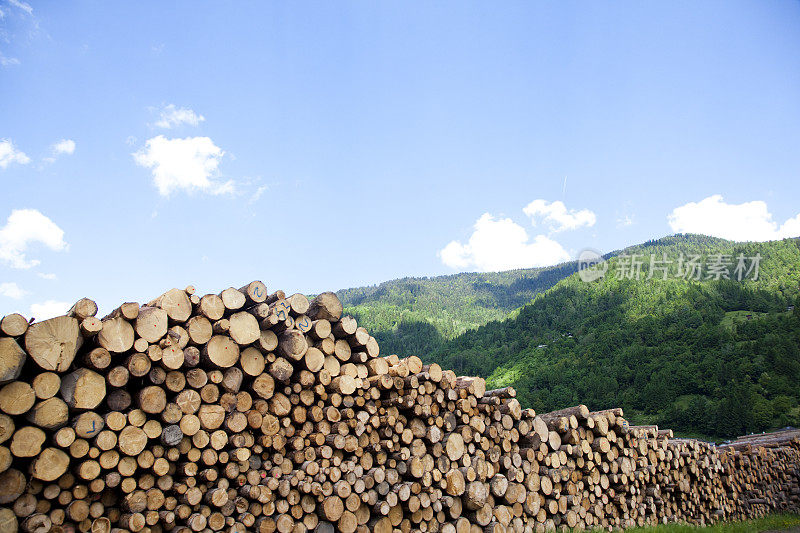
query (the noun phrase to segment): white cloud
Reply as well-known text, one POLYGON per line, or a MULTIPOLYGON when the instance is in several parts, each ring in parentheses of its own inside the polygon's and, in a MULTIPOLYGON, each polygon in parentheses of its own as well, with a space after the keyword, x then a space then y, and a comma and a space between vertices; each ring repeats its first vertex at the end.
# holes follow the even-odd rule
POLYGON ((70 139, 63 139, 53 144, 51 148, 54 154, 68 154, 70 155, 74 153, 76 147, 76 143, 70 139))
POLYGON ((22 298, 29 293, 20 287, 14 282, 4 282, 0 284, 0 295, 10 298, 18 300, 22 298))
POLYGON ((576 210, 568 210, 563 202, 559 201, 555 201, 551 203, 541 199, 537 199, 528 204, 523 210, 526 215, 530 217, 533 225, 537 226, 537 218, 541 218, 541 221, 547 224, 552 232, 558 232, 568 230, 574 230, 584 226, 589 227, 593 226, 596 221, 596 217, 594 213, 588 209, 576 210))
POLYGON ((195 137, 168 139, 160 135, 146 141, 145 148, 133 154, 135 162, 140 166, 151 169, 154 183, 162 196, 167 196, 174 191, 180 189, 190 192, 198 190, 212 194, 229 194, 234 192, 234 181, 220 183, 216 178, 219 164, 224 152, 207 137, 195 137))
POLYGON ((32 317, 39 321, 63 315, 69 310, 70 304, 66 302, 52 300, 48 300, 44 302, 32 304, 30 309, 32 317))
POLYGON ((38 265, 40 261, 34 259, 27 260, 25 254, 30 243, 40 243, 54 251, 63 251, 69 247, 64 240, 64 231, 51 220, 36 209, 21 209, 13 210, 6 223, 0 230, 0 260, 14 268, 25 269, 38 265))
POLYGON ((740 204, 727 204, 721 195, 712 195, 698 202, 690 202, 673 210, 668 216, 668 222, 673 232, 682 233, 698 233, 738 241, 765 241, 800 236, 800 214, 779 225, 773 220, 766 203, 762 201, 753 201, 740 204))
POLYGON ((531 242, 525 229, 508 218, 496 219, 486 212, 476 221, 473 232, 466 245, 454 240, 438 253, 444 265, 454 268, 465 268, 474 267, 481 271, 494 271, 551 265, 571 259, 569 254, 559 243, 543 235, 536 235, 531 242))
POLYGON ((13 142, 9 139, 0 139, 0 168, 6 169, 11 163, 26 164, 30 162, 30 158, 23 152, 15 148, 13 142))
POLYGON ((166 129, 170 129, 184 124, 188 124, 192 126, 198 126, 200 122, 206 121, 204 117, 196 113, 191 108, 177 108, 174 104, 169 104, 161 110, 159 119, 154 126, 166 129))
POLYGON ((58 276, 54 273, 37 273, 37 276, 43 279, 48 280, 56 280, 58 276))

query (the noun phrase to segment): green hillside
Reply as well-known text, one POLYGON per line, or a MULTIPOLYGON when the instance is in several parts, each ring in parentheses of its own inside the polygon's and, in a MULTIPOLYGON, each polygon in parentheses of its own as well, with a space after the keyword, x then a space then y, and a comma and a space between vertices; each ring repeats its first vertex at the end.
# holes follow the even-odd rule
POLYGON ((423 356, 461 373, 483 375, 495 386, 514 384, 523 404, 543 411, 583 402, 595 409, 621 405, 635 421, 661 423, 677 429, 715 436, 725 436, 787 425, 800 425, 800 314, 787 309, 797 303, 800 280, 800 250, 796 239, 762 243, 736 243, 702 236, 690 235, 669 237, 633 247, 610 259, 605 277, 586 284, 575 274, 563 279, 506 320, 492 322, 444 343, 432 353, 420 351, 423 356), (679 279, 676 275, 681 254, 687 259, 694 254, 702 256, 702 281, 679 279), (706 279, 714 253, 731 256, 730 279, 706 279), (741 253, 746 259, 761 254, 757 281, 752 271, 737 282, 736 259, 741 253), (675 261, 666 267, 667 279, 662 279, 664 269, 655 269, 653 279, 648 279, 650 254, 675 261), (641 254, 640 278, 633 276, 630 254, 641 254))
POLYGON ((396 353, 404 356, 430 353, 439 348, 444 340, 452 339, 470 329, 474 329, 491 321, 504 319, 512 311, 530 302, 535 296, 578 270, 575 261, 552 267, 516 270, 494 273, 466 273, 428 278, 405 278, 386 282, 373 286, 342 290, 337 293, 345 306, 345 311, 352 315, 376 337, 385 353, 396 353))

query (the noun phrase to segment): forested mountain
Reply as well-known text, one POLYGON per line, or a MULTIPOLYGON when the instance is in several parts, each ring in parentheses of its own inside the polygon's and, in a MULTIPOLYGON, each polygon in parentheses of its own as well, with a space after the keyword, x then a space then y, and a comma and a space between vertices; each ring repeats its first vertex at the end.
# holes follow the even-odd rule
POLYGON ((383 352, 404 355, 418 355, 430 353, 440 347, 443 342, 491 321, 504 319, 509 313, 531 301, 535 296, 578 270, 575 261, 551 267, 532 269, 524 269, 492 273, 466 273, 428 278, 406 278, 385 282, 375 286, 346 289, 337 293, 345 306, 345 311, 351 314, 377 338, 383 352))
POLYGON ((606 262, 607 275, 593 282, 583 282, 577 273, 562 280, 505 320, 492 322, 444 343, 432 353, 418 352, 423 358, 464 373, 486 376, 492 386, 515 385, 522 403, 543 411, 585 402, 592 409, 621 406, 634 421, 659 423, 682 430, 724 437, 784 425, 800 425, 800 322, 798 292, 800 281, 800 250, 797 239, 760 243, 739 243, 693 235, 669 237, 630 248, 606 262), (651 253, 655 259, 653 275, 649 280, 651 253), (696 279, 692 264, 700 267, 700 280, 696 279))

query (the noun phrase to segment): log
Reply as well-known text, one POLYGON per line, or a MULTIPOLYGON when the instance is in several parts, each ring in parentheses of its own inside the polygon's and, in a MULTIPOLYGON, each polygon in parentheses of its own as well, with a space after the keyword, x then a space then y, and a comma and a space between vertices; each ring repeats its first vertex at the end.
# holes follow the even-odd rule
POLYGON ((230 338, 234 340, 238 345, 244 346, 252 344, 260 338, 261 333, 258 322, 254 316, 246 312, 239 312, 231 315, 229 323, 229 332, 230 338))
POLYGON ((11 337, 19 337, 25 334, 29 326, 29 324, 26 318, 20 314, 16 313, 12 313, 3 317, 3 318, 0 322, 0 332, 5 335, 11 337))
POLYGON ((0 383, 4 383, 15 380, 18 378, 27 359, 27 354, 13 338, 0 338, 0 383))
POLYGON ((332 333, 338 338, 345 338, 355 333, 358 327, 356 319, 351 316, 343 316, 338 322, 328 319, 332 324, 332 333))
POLYGON ((246 297, 246 304, 253 305, 265 302, 269 294, 264 283, 256 280, 239 289, 240 292, 246 297))
POLYGON ((27 383, 20 381, 13 381, 0 388, 0 410, 9 415, 21 415, 27 412, 34 404, 36 397, 33 388, 27 383))
POLYGON ((36 479, 48 482, 56 480, 64 474, 69 466, 70 459, 68 455, 59 449, 50 447, 44 449, 32 462, 30 468, 31 475, 36 479))
POLYGON ((94 317, 98 310, 97 303, 88 298, 81 298, 70 308, 66 314, 67 316, 74 317, 80 321, 82 321, 89 317, 94 317))
POLYGON ((0 474, 0 505, 5 505, 13 502, 23 494, 27 482, 25 476, 19 471, 14 469, 10 469, 0 474))
POLYGON ((32 360, 38 364, 43 370, 61 372, 67 370, 72 363, 82 343, 82 338, 80 334, 78 320, 71 317, 62 316, 35 323, 30 326, 25 334, 25 349, 32 360))
POLYGON ((125 302, 119 307, 104 317, 103 320, 114 318, 123 318, 129 321, 134 321, 138 316, 140 305, 136 302, 125 302))
POLYGON ((215 321, 219 320, 224 316, 225 306, 221 297, 214 294, 209 294, 204 296, 200 299, 199 308, 200 311, 204 317, 211 321, 215 321))
POLYGON ((26 419, 31 423, 42 428, 49 430, 55 430, 65 425, 69 419, 69 410, 68 406, 62 399, 53 397, 46 399, 35 404, 30 411, 27 412, 26 419))
POLYGON ((15 457, 24 458, 36 457, 41 451, 46 438, 45 432, 41 428, 30 426, 26 426, 16 430, 9 447, 11 452, 15 457))
POLYGON ((203 348, 202 355, 213 365, 219 368, 228 368, 236 364, 239 358, 239 345, 228 337, 221 335, 214 335, 211 339, 203 348))
POLYGON ((291 309, 292 316, 296 316, 305 315, 308 310, 310 306, 308 299, 304 294, 296 293, 292 295, 285 298, 291 309))
MULTIPOLYGON (((100 346, 113 353, 124 353, 132 348, 134 340, 134 330, 128 321, 121 317, 104 319, 101 332, 97 335, 97 339, 100 346)), ((58 370, 54 368, 44 368, 47 370, 58 370)))
POLYGON ((189 297, 185 290, 173 288, 147 304, 148 306, 161 308, 173 323, 182 323, 188 320, 191 315, 192 307, 189 297))
POLYGON ((106 348, 99 347, 92 350, 83 357, 84 363, 89 367, 96 370, 104 370, 111 364, 111 354, 106 348))
POLYGON ((148 440, 147 434, 139 427, 128 425, 120 432, 118 439, 118 446, 121 452, 129 456, 137 456, 144 450, 148 440))
POLYGON ((484 483, 477 481, 468 483, 464 495, 463 504, 466 509, 475 511, 482 508, 486 503, 488 496, 488 491, 484 483))
POLYGON ((153 385, 144 388, 140 390, 137 396, 137 403, 140 409, 146 413, 155 414, 161 413, 166 408, 167 398, 164 389, 159 386, 153 385))
POLYGON ((105 399, 106 391, 106 383, 104 378, 100 374, 85 368, 80 368, 63 377, 60 392, 62 397, 69 407, 76 409, 94 409, 105 399))
POLYGON ((219 295, 226 310, 232 311, 236 311, 242 308, 246 302, 245 296, 238 290, 231 287, 224 290, 219 295))
POLYGON ((313 320, 318 320, 323 319, 332 322, 337 322, 342 317, 343 307, 341 302, 337 296, 331 292, 323 292, 315 297, 310 303, 308 308, 305 314, 313 320))
POLYGON ((322 351, 314 347, 309 347, 303 357, 306 367, 309 371, 314 372, 318 372, 323 368, 325 360, 325 356, 322 351))
POLYGON ((150 306, 145 306, 140 309, 136 320, 135 327, 136 334, 151 344, 157 343, 166 335, 168 328, 168 314, 165 310, 158 307, 150 306))
POLYGON ((202 345, 208 342, 213 335, 213 332, 211 323, 205 316, 193 316, 187 323, 187 331, 191 342, 197 345, 202 345))
POLYGON ((278 341, 278 353, 282 356, 290 359, 291 360, 298 361, 302 359, 308 348, 308 344, 303 334, 296 330, 288 330, 281 334, 278 341))

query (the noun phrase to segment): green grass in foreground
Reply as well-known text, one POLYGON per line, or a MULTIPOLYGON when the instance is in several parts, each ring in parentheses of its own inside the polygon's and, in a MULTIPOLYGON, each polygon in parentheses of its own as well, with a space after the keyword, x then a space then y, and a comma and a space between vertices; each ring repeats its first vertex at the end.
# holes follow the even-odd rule
POLYGON ((649 527, 627 529, 626 533, 632 532, 641 533, 755 533, 771 530, 782 530, 794 527, 800 526, 800 514, 788 514, 774 514, 761 518, 737 522, 726 522, 704 527, 676 523, 649 527))

